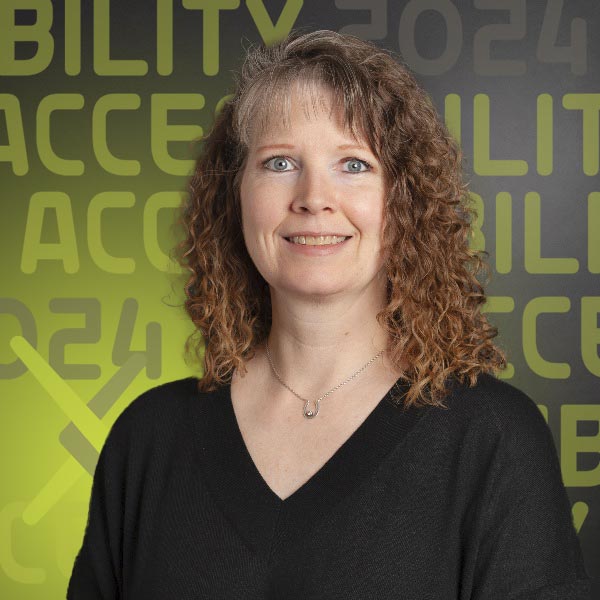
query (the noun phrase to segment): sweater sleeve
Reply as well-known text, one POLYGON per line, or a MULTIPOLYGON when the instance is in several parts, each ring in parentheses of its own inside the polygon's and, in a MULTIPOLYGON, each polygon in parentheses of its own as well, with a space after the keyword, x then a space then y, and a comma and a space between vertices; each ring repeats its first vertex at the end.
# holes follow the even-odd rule
POLYGON ((87 522, 81 548, 76 558, 67 590, 67 600, 119 600, 122 596, 122 557, 123 520, 125 497, 127 443, 129 436, 129 412, 126 408, 113 425, 100 453, 94 474, 87 522))
POLYGON ((585 569, 578 538, 573 524, 570 503, 563 483, 557 452, 551 432, 535 403, 527 396, 520 392, 504 405, 494 407, 495 419, 499 432, 486 488, 483 495, 482 526, 477 558, 472 600, 591 600, 590 582, 585 569))

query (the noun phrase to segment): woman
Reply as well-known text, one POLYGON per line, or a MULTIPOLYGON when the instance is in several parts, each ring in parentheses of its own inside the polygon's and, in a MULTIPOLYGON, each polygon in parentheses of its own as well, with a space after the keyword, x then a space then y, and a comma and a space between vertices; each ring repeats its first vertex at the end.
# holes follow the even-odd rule
POLYGON ((197 163, 183 217, 187 237, 182 246, 182 261, 189 271, 186 308, 203 339, 204 377, 165 384, 142 395, 116 421, 101 453, 94 480, 88 525, 69 585, 68 599, 370 599, 589 599, 590 590, 551 433, 532 399, 492 375, 506 366, 503 353, 491 342, 497 332, 480 312, 485 297, 477 276, 484 263, 469 247, 472 213, 460 174, 460 154, 425 96, 406 69, 375 45, 329 31, 292 35, 276 46, 250 51, 233 96, 222 108, 197 163))

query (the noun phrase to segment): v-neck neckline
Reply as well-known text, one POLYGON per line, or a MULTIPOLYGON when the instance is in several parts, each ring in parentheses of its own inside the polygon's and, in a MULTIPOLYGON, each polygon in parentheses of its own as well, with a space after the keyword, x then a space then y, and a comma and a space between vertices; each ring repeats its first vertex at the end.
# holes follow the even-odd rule
POLYGON ((254 481, 255 485, 264 489, 265 495, 272 495, 274 503, 283 505, 295 503, 295 495, 301 496, 307 493, 306 489, 317 486, 324 480, 337 471, 347 458, 353 457, 356 453, 361 451, 360 447, 365 441, 368 443, 370 433, 373 428, 373 424, 378 418, 383 409, 382 405, 390 396, 393 386, 380 400, 362 421, 342 443, 320 468, 313 473, 304 483, 283 499, 275 492, 264 478, 252 457, 242 433, 233 405, 231 393, 231 386, 227 385, 223 392, 223 397, 226 415, 238 448, 245 462, 246 472, 254 481))
POLYGON ((199 456, 209 490, 214 496, 227 519, 251 548, 258 553, 269 553, 277 528, 284 526, 296 536, 316 524, 315 515, 325 518, 334 507, 361 485, 364 480, 375 472, 379 464, 401 441, 424 411, 414 408, 407 410, 391 402, 394 394, 404 395, 409 387, 401 377, 387 392, 368 415, 317 472, 283 500, 271 489, 258 470, 245 443, 233 408, 230 383, 205 396, 207 400, 200 438, 202 447, 199 456))

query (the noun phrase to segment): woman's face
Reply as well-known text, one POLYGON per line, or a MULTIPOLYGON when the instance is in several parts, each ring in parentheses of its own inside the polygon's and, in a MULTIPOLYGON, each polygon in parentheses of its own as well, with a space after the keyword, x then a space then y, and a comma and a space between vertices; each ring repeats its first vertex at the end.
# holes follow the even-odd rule
MULTIPOLYGON (((240 188, 243 234, 248 252, 261 275, 275 290, 301 296, 320 296, 374 292, 379 296, 385 292, 385 285, 378 275, 382 270, 381 246, 383 230, 385 187, 382 167, 364 140, 356 140, 343 127, 343 122, 334 115, 329 116, 329 91, 319 89, 326 102, 325 108, 305 112, 302 98, 292 91, 289 127, 284 128, 276 117, 264 133, 251 141, 240 188), (316 240, 312 236, 333 236, 343 237, 325 238, 326 245, 313 245, 316 240)), ((273 116, 277 117, 277 107, 273 106, 273 116)))

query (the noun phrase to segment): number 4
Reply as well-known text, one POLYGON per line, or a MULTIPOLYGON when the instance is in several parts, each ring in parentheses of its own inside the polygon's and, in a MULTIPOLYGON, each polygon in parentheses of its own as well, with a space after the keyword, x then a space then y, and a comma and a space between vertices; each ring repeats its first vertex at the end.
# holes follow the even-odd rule
POLYGON ((131 345, 134 335, 134 330, 138 313, 138 301, 133 298, 127 298, 123 304, 115 338, 112 355, 113 364, 123 366, 132 354, 145 354, 147 376, 151 379, 155 379, 161 376, 161 324, 152 321, 146 325, 146 350, 132 350, 131 345))
POLYGON ((587 72, 587 22, 581 18, 575 18, 571 21, 570 36, 570 44, 566 46, 560 46, 556 44, 558 38, 559 28, 564 2, 563 0, 548 0, 544 16, 537 48, 537 57, 541 62, 554 63, 564 62, 570 63, 572 74, 583 75, 587 72))

